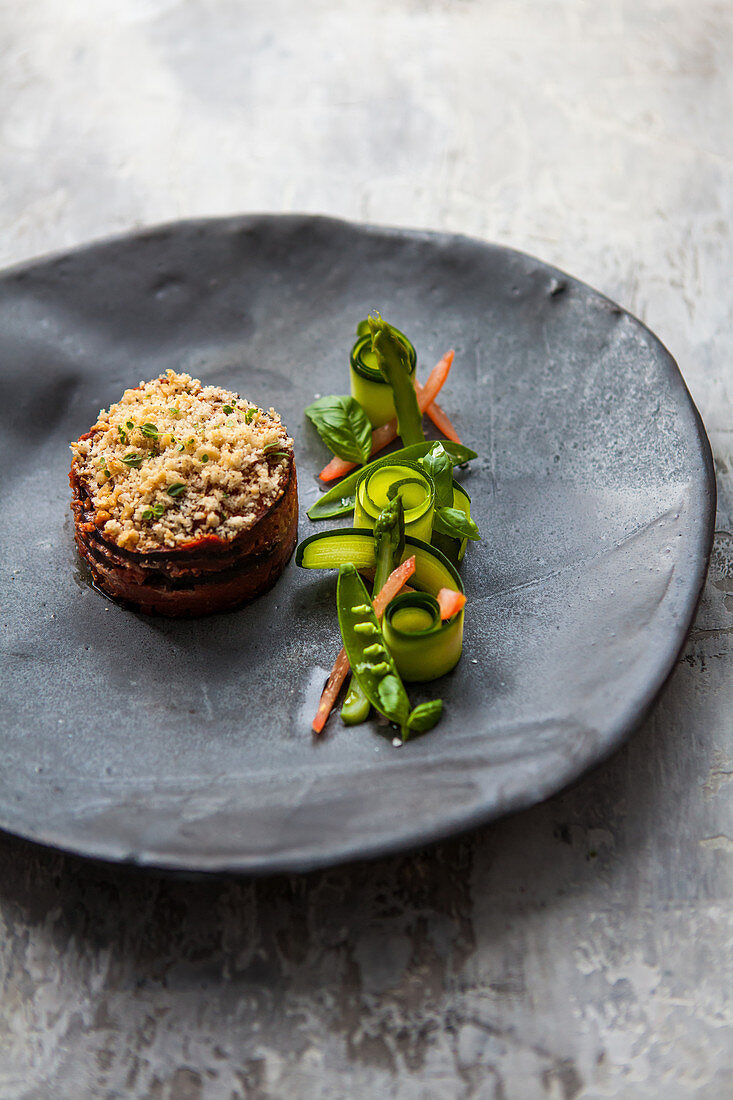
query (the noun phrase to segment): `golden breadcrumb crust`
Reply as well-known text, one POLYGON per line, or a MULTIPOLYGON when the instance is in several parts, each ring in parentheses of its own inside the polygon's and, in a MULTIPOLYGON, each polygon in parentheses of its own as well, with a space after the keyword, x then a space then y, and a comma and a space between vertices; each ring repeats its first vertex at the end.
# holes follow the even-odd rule
POLYGON ((169 370, 162 377, 125 391, 119 402, 102 411, 91 430, 72 444, 72 472, 84 487, 91 501, 96 526, 106 539, 124 549, 143 552, 177 548, 207 534, 228 541, 253 527, 261 516, 286 490, 292 462, 293 442, 273 408, 266 412, 235 394, 216 386, 203 386, 199 380, 169 370))

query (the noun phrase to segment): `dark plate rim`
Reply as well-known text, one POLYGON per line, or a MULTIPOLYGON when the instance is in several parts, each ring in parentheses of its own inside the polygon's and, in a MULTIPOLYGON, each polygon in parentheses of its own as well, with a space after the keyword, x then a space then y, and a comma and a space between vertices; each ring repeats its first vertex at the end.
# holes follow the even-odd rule
POLYGON ((0 283, 29 274, 35 270, 119 244, 150 241, 180 230, 233 232, 267 222, 302 224, 307 222, 348 227, 359 232, 377 236, 479 246, 535 263, 565 282, 582 287, 639 326, 664 353, 671 380, 678 386, 692 413, 702 467, 701 518, 684 606, 674 631, 669 630, 669 642, 643 692, 629 702, 623 719, 612 728, 592 759, 569 760, 566 765, 551 770, 530 789, 515 791, 487 806, 444 817, 432 828, 402 829, 394 838, 330 845, 326 852, 312 850, 301 855, 291 853, 246 855, 241 858, 197 855, 194 861, 175 852, 154 851, 129 853, 125 848, 68 838, 42 828, 17 828, 0 821, 0 833, 99 864, 198 876, 225 875, 258 875, 307 872, 360 860, 372 860, 417 849, 489 823, 503 815, 527 809, 562 791, 612 756, 651 712, 683 650, 702 595, 713 545, 717 496, 712 452, 703 422, 675 359, 656 334, 642 321, 600 291, 531 253, 461 233, 360 222, 314 213, 253 212, 246 214, 173 220, 108 235, 75 246, 35 256, 0 270, 0 283))

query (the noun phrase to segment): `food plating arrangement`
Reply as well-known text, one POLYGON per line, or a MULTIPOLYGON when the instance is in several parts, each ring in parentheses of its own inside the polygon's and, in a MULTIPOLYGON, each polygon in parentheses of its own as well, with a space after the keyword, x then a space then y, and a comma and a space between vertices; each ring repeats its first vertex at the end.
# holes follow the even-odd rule
POLYGON ((318 520, 353 514, 353 527, 330 530, 310 536, 298 546, 296 562, 307 569, 339 569, 336 600, 343 645, 324 689, 312 727, 320 735, 350 671, 352 679, 340 712, 343 722, 350 726, 365 721, 373 708, 401 730, 395 745, 432 728, 440 719, 444 703, 437 698, 411 708, 404 682, 431 682, 451 671, 461 657, 465 596, 458 569, 468 542, 481 536, 471 515, 470 497, 453 477, 454 467, 465 464, 477 454, 465 446, 435 398, 446 379, 453 361, 452 350, 436 365, 423 388, 416 379, 417 354, 405 335, 375 314, 359 324, 350 359, 351 396, 323 396, 304 410, 335 457, 319 474, 323 481, 344 477, 309 508, 309 519, 318 520), (425 440, 422 422, 424 411, 447 438, 442 442, 425 440), (372 457, 399 436, 404 446, 383 458, 372 457), (359 573, 364 573, 372 583, 370 593, 359 573))
MULTIPOLYGON (((332 529, 306 538, 297 548, 296 564, 308 569, 339 569, 336 600, 343 645, 325 687, 311 728, 319 736, 350 673, 351 679, 340 713, 345 725, 365 722, 373 708, 401 731, 395 745, 435 726, 444 706, 439 698, 411 707, 403 682, 430 682, 453 670, 461 656, 465 597, 458 569, 469 541, 481 537, 471 514, 470 497, 453 476, 454 468, 474 458, 435 399, 452 369, 452 350, 435 366, 423 387, 417 380, 417 354, 408 337, 375 314, 359 324, 350 357, 351 396, 321 396, 304 411, 334 456, 319 476, 324 483, 338 479, 308 510, 311 521, 353 515, 353 527, 332 529), (426 441, 422 421, 425 412, 446 439, 426 441), (374 457, 399 437, 403 446, 384 457, 374 457)), ((275 410, 264 411, 232 392, 171 371, 124 393, 119 402, 102 411, 93 427, 72 444, 71 482, 76 544, 99 590, 141 612, 190 617, 234 609, 270 588, 279 577, 295 547, 298 513, 293 443, 275 410)))

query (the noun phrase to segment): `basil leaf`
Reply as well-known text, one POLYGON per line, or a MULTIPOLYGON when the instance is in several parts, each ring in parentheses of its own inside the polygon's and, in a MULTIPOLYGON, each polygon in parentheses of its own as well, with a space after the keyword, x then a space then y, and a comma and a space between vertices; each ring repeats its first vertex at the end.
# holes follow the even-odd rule
POLYGON ((435 508, 452 507, 453 501, 453 464, 450 456, 440 442, 436 442, 431 449, 420 461, 432 478, 435 485, 436 494, 435 499, 435 508))
POLYGON ((338 456, 345 460, 362 464, 368 461, 371 450, 372 428, 370 422, 359 403, 352 396, 336 396, 332 395, 323 397, 306 407, 304 411, 313 424, 326 445, 338 456))
POLYGON ((383 709, 383 713, 392 720, 402 723, 407 716, 407 699, 403 686, 398 678, 393 673, 388 673, 379 682, 377 690, 379 699, 383 709))
POLYGON ((451 507, 441 507, 435 511, 433 521, 433 531, 459 539, 467 538, 473 541, 479 541, 481 537, 476 523, 465 515, 461 510, 451 507))
POLYGON ((409 730, 419 733, 423 733, 433 728, 437 723, 442 715, 443 703, 439 698, 416 706, 410 714, 407 723, 409 730))

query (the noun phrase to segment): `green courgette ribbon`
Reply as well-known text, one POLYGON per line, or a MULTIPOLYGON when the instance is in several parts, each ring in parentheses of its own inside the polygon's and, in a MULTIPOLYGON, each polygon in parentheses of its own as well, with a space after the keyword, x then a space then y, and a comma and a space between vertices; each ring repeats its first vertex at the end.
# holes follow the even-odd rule
MULTIPOLYGON (((374 532, 370 529, 338 528, 317 533, 303 540, 296 549, 296 565, 312 569, 337 569, 345 562, 353 563, 358 570, 373 571, 376 565, 376 552, 374 532)), ((416 569, 410 584, 437 597, 439 590, 445 587, 464 593, 464 588, 460 575, 446 556, 435 547, 406 534, 404 549, 400 557, 401 562, 414 555, 416 561, 416 569)))
POLYGON ((446 674, 454 668, 461 656, 463 639, 463 611, 441 622, 439 605, 434 597, 427 593, 414 592, 398 595, 390 602, 385 610, 382 629, 385 640, 402 678, 409 682, 428 682, 446 674), (431 623, 423 629, 404 629, 399 625, 400 613, 409 609, 419 609, 430 614, 431 623))
POLYGON ((435 488, 429 473, 416 462, 405 462, 398 464, 381 464, 366 468, 357 485, 354 519, 355 527, 373 526, 382 509, 395 497, 402 499, 405 511, 405 529, 408 534, 429 541, 431 536, 434 510, 435 488), (402 496, 407 490, 408 496, 402 496))
MULTIPOLYGON (((329 489, 310 506, 307 513, 311 520, 319 520, 347 514, 354 509, 357 482, 367 470, 381 464, 399 464, 405 461, 413 461, 427 455, 434 446, 434 441, 427 441, 402 448, 373 461, 362 468, 355 470, 329 489)), ((476 458, 478 453, 462 445, 445 440, 440 444, 448 454, 453 466, 460 465, 476 458)))

